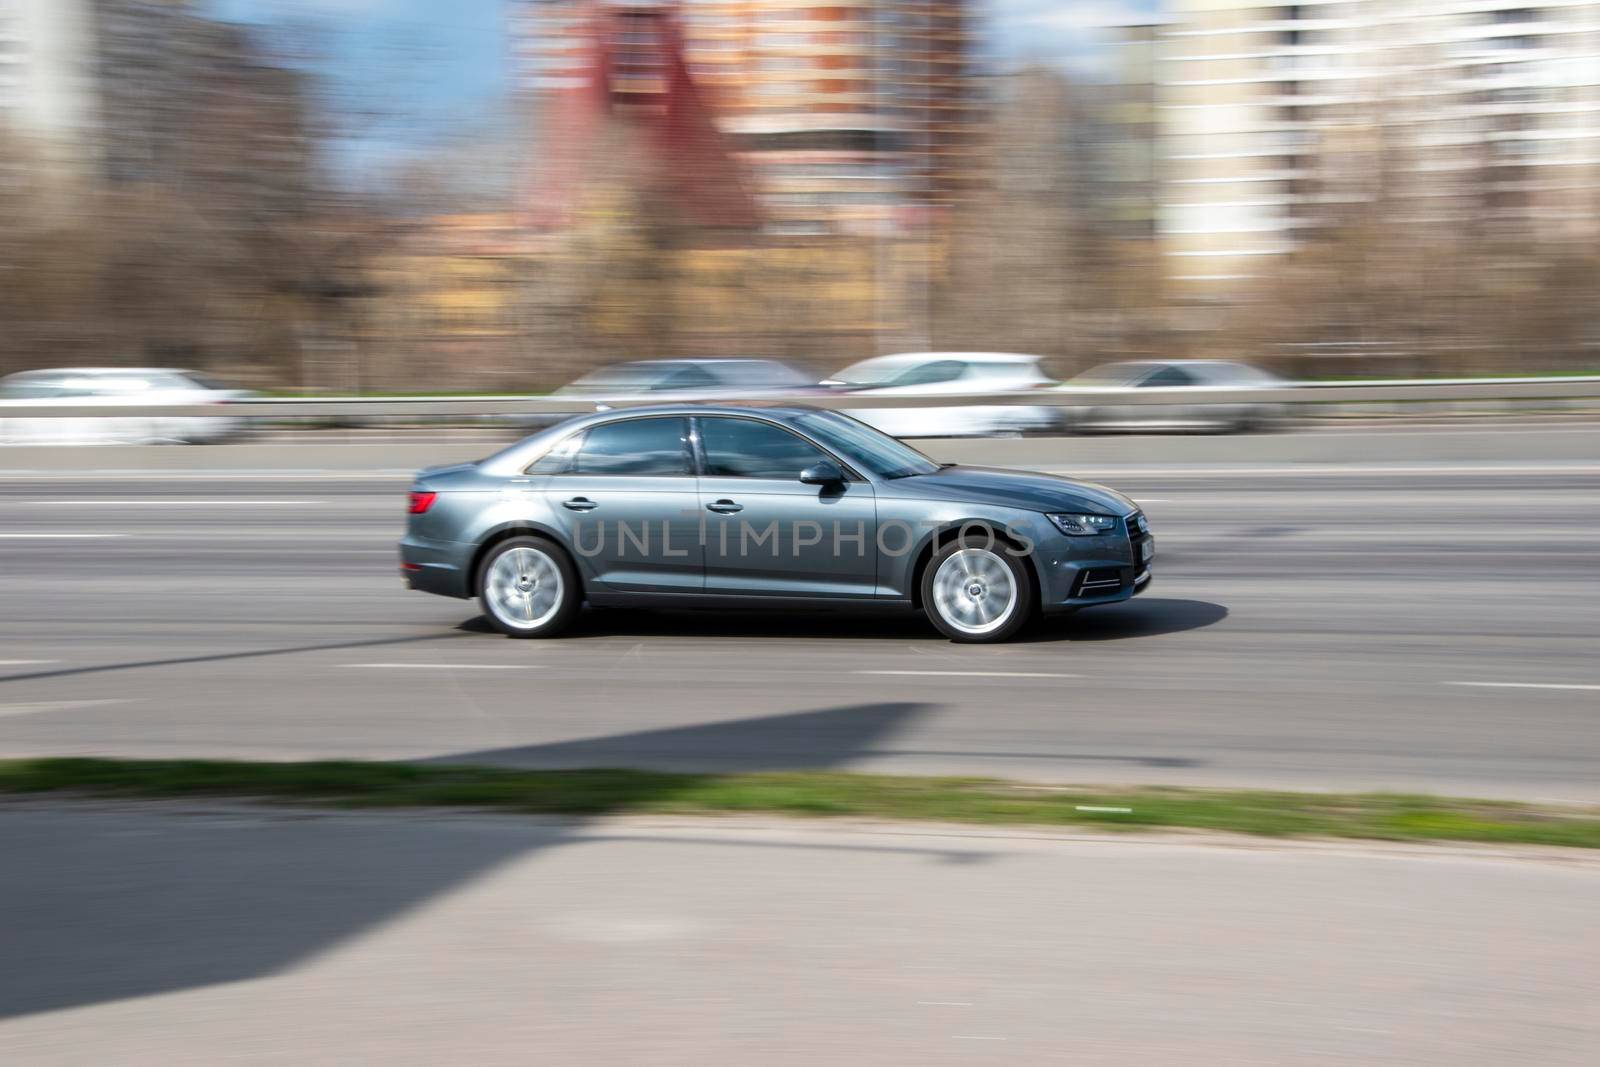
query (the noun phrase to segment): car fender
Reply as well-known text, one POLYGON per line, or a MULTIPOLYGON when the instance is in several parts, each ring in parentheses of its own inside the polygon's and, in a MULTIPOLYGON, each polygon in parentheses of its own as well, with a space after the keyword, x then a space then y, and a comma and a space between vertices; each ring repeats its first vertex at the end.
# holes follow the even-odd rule
POLYGON ((473 546, 466 572, 468 583, 475 588, 478 567, 488 546, 509 534, 527 533, 545 537, 561 547, 578 570, 585 584, 594 578, 593 570, 588 560, 574 550, 556 523, 540 512, 545 506, 541 495, 534 501, 503 500, 483 512, 481 523, 475 523, 467 540, 473 546))
POLYGON ((917 595, 916 581, 921 564, 931 553, 935 543, 950 535, 957 535, 967 526, 993 529, 1020 549, 1025 563, 1037 582, 1039 575, 1031 556, 1043 532, 1040 528, 1042 517, 1026 512, 995 512, 986 514, 964 510, 932 514, 915 524, 919 534, 906 551, 900 549, 898 540, 889 541, 887 551, 881 523, 879 550, 879 586, 896 598, 915 599, 917 595))

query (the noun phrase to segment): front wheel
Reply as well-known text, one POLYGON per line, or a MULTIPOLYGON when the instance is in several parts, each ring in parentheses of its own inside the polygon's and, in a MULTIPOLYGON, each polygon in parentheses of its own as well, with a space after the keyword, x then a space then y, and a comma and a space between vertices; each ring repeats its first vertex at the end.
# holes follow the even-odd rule
POLYGON ((957 642, 984 643, 1004 641, 1016 634, 1030 618, 1033 608, 1033 589, 1023 562, 1005 545, 992 539, 971 536, 955 541, 934 553, 922 577, 922 602, 929 619, 944 634, 957 642))
POLYGON ((484 561, 479 574, 479 596, 483 609, 494 626, 506 635, 522 638, 551 636, 566 628, 580 607, 581 593, 577 575, 567 556, 551 542, 539 537, 520 536, 498 543, 484 561))

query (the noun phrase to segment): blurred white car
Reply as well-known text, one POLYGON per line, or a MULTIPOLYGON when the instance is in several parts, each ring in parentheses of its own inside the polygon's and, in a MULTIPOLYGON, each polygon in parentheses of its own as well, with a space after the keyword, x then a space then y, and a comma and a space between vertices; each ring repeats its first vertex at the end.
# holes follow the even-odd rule
POLYGON ((228 388, 203 375, 185 370, 149 368, 61 368, 22 372, 0 379, 0 404, 28 409, 71 407, 106 409, 103 415, 28 417, 20 415, 0 416, 0 444, 209 443, 228 439, 242 432, 246 420, 234 415, 176 416, 140 413, 142 408, 183 405, 221 405, 253 395, 250 391, 228 388))
POLYGON ((1062 428, 1070 432, 1162 431, 1179 432, 1243 432, 1275 428, 1287 419, 1287 406, 1275 403, 1234 400, 1219 403, 1206 395, 1211 392, 1269 389, 1289 384, 1271 373, 1243 363, 1215 360, 1171 360, 1116 363, 1100 366, 1063 383, 1058 389, 1087 395, 1083 403, 1061 409, 1062 428), (1193 389, 1193 396, 1175 396, 1170 403, 1150 404, 1119 402, 1121 398, 1143 389, 1193 389))
MULTIPOLYGON (((1006 393, 1040 388, 1053 384, 1039 368, 1040 356, 1007 353, 933 352, 886 355, 851 365, 822 381, 823 385, 875 396, 933 397, 955 394, 1006 393)), ((1055 414, 1046 406, 1009 404, 845 409, 848 414, 896 437, 987 436, 1045 431, 1055 426, 1055 414)))

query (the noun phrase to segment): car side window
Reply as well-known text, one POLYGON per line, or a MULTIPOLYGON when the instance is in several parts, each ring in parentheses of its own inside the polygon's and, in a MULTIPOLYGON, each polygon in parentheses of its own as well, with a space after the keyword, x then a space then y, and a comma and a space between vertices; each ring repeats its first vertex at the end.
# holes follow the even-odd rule
POLYGON ((951 360, 939 360, 911 369, 904 373, 892 384, 902 386, 945 383, 959 379, 967 368, 967 364, 961 361, 951 360))
POLYGON ((1175 367, 1166 367, 1147 378, 1140 383, 1140 387, 1164 387, 1187 386, 1195 383, 1195 379, 1185 370, 1175 367))
POLYGON ((573 457, 569 473, 592 475, 654 476, 692 476, 692 470, 688 450, 688 419, 680 417, 628 419, 594 426, 587 430, 573 457))
POLYGON ((830 457, 818 448, 799 436, 772 424, 748 419, 700 418, 699 425, 707 476, 796 480, 804 469, 830 457))

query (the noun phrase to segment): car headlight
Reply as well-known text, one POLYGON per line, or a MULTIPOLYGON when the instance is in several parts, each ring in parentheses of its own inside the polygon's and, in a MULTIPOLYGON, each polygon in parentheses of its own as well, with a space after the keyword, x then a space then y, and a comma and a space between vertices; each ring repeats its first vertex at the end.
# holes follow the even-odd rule
POLYGON ((1045 516, 1062 532, 1071 536, 1087 536, 1111 531, 1116 528, 1116 520, 1112 516, 1089 514, 1049 514, 1045 516))

